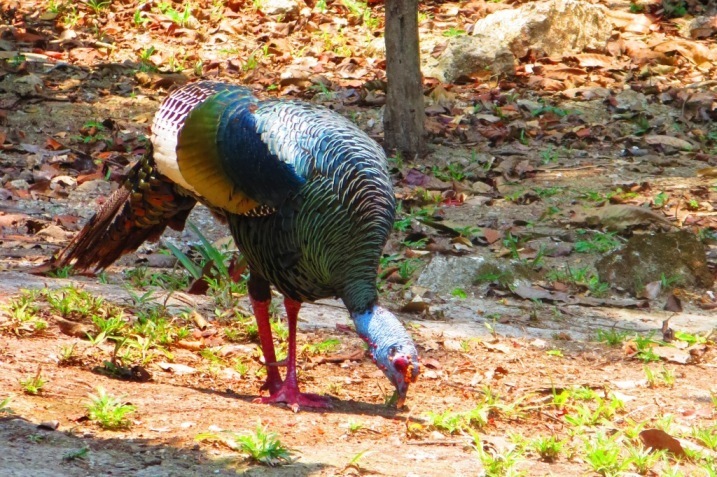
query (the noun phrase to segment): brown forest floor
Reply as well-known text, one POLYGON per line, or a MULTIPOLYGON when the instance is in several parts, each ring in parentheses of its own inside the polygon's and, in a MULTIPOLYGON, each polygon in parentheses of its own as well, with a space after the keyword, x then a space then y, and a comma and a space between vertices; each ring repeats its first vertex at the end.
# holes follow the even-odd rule
MULTIPOLYGON (((22 289, 75 287, 123 308, 127 320, 135 323, 144 303, 164 303, 160 288, 149 283, 153 276, 175 276, 170 259, 147 246, 108 271, 105 285, 96 277, 50 278, 26 274, 70 239, 112 187, 105 179, 117 179, 142 149, 152 115, 168 88, 200 76, 242 83, 266 94, 308 99, 337 108, 380 140, 383 60, 374 48, 383 26, 383 4, 352 9, 339 2, 304 6, 295 19, 260 15, 253 3, 202 0, 181 26, 172 15, 186 11, 185 4, 119 1, 94 9, 87 3, 38 1, 2 2, 0 35, 0 304, 0 400, 12 398, 0 412, 0 476, 101 476, 284 475, 594 475, 590 451, 615 449, 625 468, 603 469, 604 476, 638 471, 639 431, 654 427, 680 438, 688 456, 658 455, 647 475, 715 475, 717 356, 706 332, 716 327, 714 290, 675 289, 651 298, 648 308, 625 307, 610 299, 631 299, 613 288, 599 295, 588 281, 548 279, 547 271, 590 267, 599 255, 578 253, 572 248, 586 228, 590 237, 617 221, 616 237, 661 229, 666 222, 704 237, 712 274, 715 270, 717 130, 712 127, 715 71, 711 42, 678 37, 685 19, 666 20, 655 5, 617 25, 609 53, 546 59, 530 75, 520 66, 514 79, 498 79, 480 75, 453 86, 426 79, 430 154, 419 162, 391 160, 406 227, 389 242, 382 286, 385 304, 399 311, 415 292, 421 268, 435 256, 481 256, 532 264, 538 249, 531 241, 547 239, 572 244, 568 253, 546 256, 529 279, 553 291, 568 291, 579 299, 573 302, 521 299, 502 286, 466 282, 437 294, 428 313, 400 313, 416 338, 425 367, 422 379, 411 389, 407 409, 398 412, 383 405, 388 382, 362 353, 362 342, 346 328, 349 320, 334 304, 306 307, 299 346, 339 338, 341 345, 327 354, 337 362, 321 363, 318 351, 302 358, 302 384, 307 390, 333 396, 333 410, 292 413, 285 408, 252 404, 262 379, 253 341, 229 338, 242 329, 215 298, 182 296, 165 311, 176 326, 187 325, 191 334, 185 342, 152 347, 144 363, 135 348, 115 363, 147 372, 149 379, 128 380, 106 375, 116 345, 109 340, 97 345, 69 335, 46 298, 38 298, 34 318, 19 321, 17 298, 22 289), (272 469, 252 462, 218 442, 196 440, 202 433, 252 432, 259 423, 276 433, 297 460, 272 469), (87 419, 86 405, 99 386, 137 408, 128 428, 110 432, 87 419), (552 435, 566 442, 553 463, 541 458, 532 440, 552 435), (663 362, 641 361, 637 336, 651 336, 663 362), (671 327, 691 334, 671 345, 661 343, 660 323, 672 315, 671 327), (608 215, 601 205, 650 208, 652 216, 608 215), (47 382, 38 396, 27 394, 20 382, 39 373, 47 382), (617 347, 596 342, 597 330, 624 332, 617 347), (204 332, 181 312, 190 307, 211 320, 204 332), (426 209, 445 226, 429 228, 416 221, 426 209), (682 297, 682 313, 661 310, 670 295, 682 297), (161 361, 190 366, 192 374, 164 371, 161 361), (631 109, 625 90, 647 101, 643 109, 631 109), (595 223, 584 219, 584 206, 595 213, 595 223), (57 432, 37 427, 42 423, 59 424, 57 432), (520 250, 510 249, 510 236, 520 239, 520 250), (136 298, 147 290, 155 290, 148 302, 136 298), (585 306, 584 297, 603 300, 595 306, 585 306), (72 360, 63 359, 62 352, 74 346, 72 360), (36 331, 37 319, 46 321, 48 329, 36 331), (620 60, 621 70, 600 66, 620 60)), ((480 2, 422 4, 421 34, 453 35, 502 5, 480 2)), ((227 234, 204 210, 192 216, 212 240, 227 234)), ((178 242, 197 241, 193 235, 169 234, 178 242)))

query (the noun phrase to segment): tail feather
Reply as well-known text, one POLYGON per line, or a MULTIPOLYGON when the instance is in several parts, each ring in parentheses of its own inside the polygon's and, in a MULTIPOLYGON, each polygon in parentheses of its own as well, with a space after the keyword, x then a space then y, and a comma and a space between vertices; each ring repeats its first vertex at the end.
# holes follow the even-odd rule
POLYGON ((138 162, 131 170, 122 188, 114 192, 100 209, 67 246, 35 271, 45 272, 59 269, 72 264, 76 270, 83 271, 104 269, 125 254, 135 250, 146 241, 156 241, 168 226, 176 230, 182 230, 188 215, 196 203, 196 199, 181 192, 175 184, 157 173, 147 156, 138 162))

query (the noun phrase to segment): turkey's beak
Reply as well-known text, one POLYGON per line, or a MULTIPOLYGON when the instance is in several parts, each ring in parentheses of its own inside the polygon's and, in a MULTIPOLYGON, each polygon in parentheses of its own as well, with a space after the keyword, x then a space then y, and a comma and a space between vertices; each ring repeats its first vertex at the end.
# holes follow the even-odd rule
POLYGON ((408 388, 408 384, 407 383, 403 383, 402 389, 398 388, 397 387, 397 391, 398 397, 396 403, 397 409, 400 409, 404 407, 405 402, 408 388))
POLYGON ((395 383, 397 398, 396 403, 398 410, 404 407, 408 389, 410 383, 415 383, 417 380, 420 373, 420 367, 419 363, 410 363, 405 369, 402 378, 395 383))

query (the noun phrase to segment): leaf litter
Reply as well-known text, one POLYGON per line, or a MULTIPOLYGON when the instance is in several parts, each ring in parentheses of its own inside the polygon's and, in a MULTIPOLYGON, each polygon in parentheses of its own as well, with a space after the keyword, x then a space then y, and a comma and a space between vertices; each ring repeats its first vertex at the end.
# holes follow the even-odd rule
MULTIPOLYGON (((309 387, 336 396, 333 413, 292 415, 281 409, 249 405, 262 378, 239 373, 231 380, 205 364, 212 354, 200 355, 225 337, 188 337, 171 345, 168 365, 201 370, 187 375, 162 372, 160 360, 148 365, 153 382, 116 381, 91 372, 112 354, 112 346, 88 347, 85 337, 94 325, 82 322, 81 332, 57 319, 46 332, 30 339, 7 333, 8 312, 2 311, 2 388, 15 395, 11 405, 23 418, 83 427, 85 438, 60 437, 63 446, 93 445, 91 453, 128 472, 159 465, 181 470, 187 458, 198 468, 229 472, 215 463, 214 451, 193 441, 213 424, 251 432, 256 414, 303 456, 285 474, 333 475, 359 468, 348 463, 370 446, 359 467, 380 475, 402 475, 420 461, 419 475, 474 474, 480 459, 467 429, 460 429, 462 446, 431 444, 448 438, 424 418, 426 412, 468 412, 492 390, 507 404, 519 401, 524 408, 517 418, 493 404, 485 427, 479 430, 488 442, 503 440, 508 430, 532 438, 546 429, 565 437, 573 431, 565 416, 580 412, 576 402, 561 410, 527 394, 541 385, 556 393, 554 382, 608 389, 614 377, 641 383, 644 372, 639 352, 652 353, 677 375, 675 387, 639 387, 616 426, 626 430, 628 419, 652 425, 669 415, 679 425, 687 425, 681 410, 698 408, 699 426, 714 426, 714 406, 709 406, 715 356, 711 337, 685 347, 682 340, 653 343, 640 350, 636 339, 620 350, 568 338, 616 323, 630 333, 648 334, 670 314, 676 331, 715 327, 713 316, 699 312, 716 306, 714 290, 682 289, 669 275, 634 298, 612 287, 607 297, 587 271, 596 256, 576 252, 574 244, 610 231, 623 236, 685 228, 705 238, 709 270, 715 271, 715 165, 713 44, 696 40, 713 34, 706 23, 685 39, 658 10, 639 13, 610 9, 615 31, 605 50, 557 58, 525 58, 512 78, 495 78, 480 72, 455 85, 426 78, 427 128, 433 152, 416 163, 392 158, 391 167, 407 227, 397 232, 387 248, 393 278, 381 285, 389 307, 409 306, 416 298, 408 288, 434 255, 466 256, 486 252, 502 260, 526 262, 537 274, 516 288, 499 273, 464 283, 454 295, 421 292, 420 317, 406 316, 422 347, 427 377, 415 387, 409 416, 383 408, 382 376, 363 358, 353 335, 334 331, 347 348, 336 359, 314 358, 309 387), (112 434, 69 420, 100 378, 115 395, 129 394, 141 412, 135 428, 112 434), (55 368, 43 398, 20 396, 18 381, 39 362, 55 363, 59 348, 78 344, 82 357, 74 366, 55 368), (549 344, 544 348, 527 345, 536 338, 502 336, 512 323, 542 334, 549 344), (358 416, 379 431, 355 439, 341 424, 358 416), (557 255, 527 243, 544 238, 570 246, 557 255), (423 452, 397 456, 388 439, 411 444, 423 452), (171 439, 143 437, 146 429, 164 429, 171 439), (208 427, 184 427, 187 413, 208 427), (627 306, 638 306, 633 321, 621 319, 627 306), (435 330, 453 337, 434 348, 435 330), (661 306, 683 296, 685 309, 661 306)), ((29 1, 16 8, 2 7, 0 97, 0 199, 0 270, 36 266, 68 239, 93 211, 128 165, 145 151, 148 122, 167 89, 200 76, 240 82, 266 94, 307 99, 335 107, 380 140, 385 78, 381 39, 384 5, 378 1, 354 9, 351 2, 316 2, 279 15, 264 14, 258 2, 126 3, 71 4, 29 1)), ((468 31, 477 20, 505 5, 477 2, 438 4, 429 1, 421 6, 421 36, 468 31)), ((47 443, 30 444, 35 427, 17 419, 2 428, 2 442, 25 436, 39 464, 65 454, 47 443)), ((526 454, 518 468, 556 476, 585 472, 584 464, 562 457, 549 465, 526 454)), ((3 274, 4 302, 32 281, 3 274)), ((642 436, 644 445, 679 455, 676 447, 642 436)), ((306 329, 301 338, 313 343, 335 333, 306 329)), ((68 475, 82 475, 82 458, 65 467, 68 475)), ((222 227, 204 219, 215 239, 225 234, 222 227)), ((110 270, 110 278, 121 281, 120 267, 110 270)), ((249 356, 246 364, 257 373, 261 367, 249 356)), ((132 256, 121 263, 130 270, 137 265, 132 256)), ((24 323, 23 333, 37 329, 24 323)), ((204 316, 214 316, 207 303, 204 316)))

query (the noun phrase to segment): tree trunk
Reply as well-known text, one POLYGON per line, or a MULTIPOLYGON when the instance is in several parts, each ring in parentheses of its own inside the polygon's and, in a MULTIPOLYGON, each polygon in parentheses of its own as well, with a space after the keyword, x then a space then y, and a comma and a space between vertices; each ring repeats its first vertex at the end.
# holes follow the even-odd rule
POLYGON ((418 0, 386 0, 386 21, 385 36, 386 52, 387 98, 384 116, 385 146, 388 151, 396 150, 409 160, 413 159, 424 152, 424 105, 418 31, 418 0))

